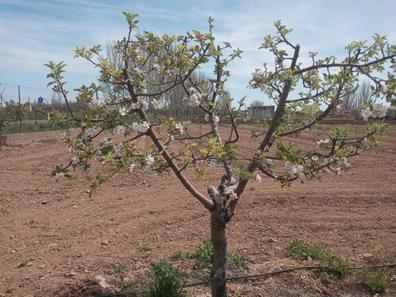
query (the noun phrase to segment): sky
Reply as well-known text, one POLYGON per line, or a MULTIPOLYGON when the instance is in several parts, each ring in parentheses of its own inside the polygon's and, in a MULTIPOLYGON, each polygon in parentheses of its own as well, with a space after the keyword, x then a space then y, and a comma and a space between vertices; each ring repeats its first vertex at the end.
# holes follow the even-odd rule
POLYGON ((97 75, 89 63, 82 60, 73 58, 73 49, 77 46, 91 46, 122 38, 127 32, 127 25, 121 14, 122 10, 139 13, 140 30, 152 31, 156 33, 179 34, 194 29, 207 32, 207 20, 210 15, 215 19, 214 35, 219 42, 226 41, 243 50, 242 59, 232 63, 229 68, 231 75, 226 87, 235 99, 246 95, 248 103, 257 100, 266 101, 265 96, 258 92, 247 87, 252 72, 270 58, 267 52, 258 49, 265 35, 273 32, 273 22, 277 20, 294 29, 290 36, 290 41, 301 44, 301 58, 308 60, 308 51, 318 52, 318 57, 327 55, 344 56, 346 44, 353 40, 369 40, 374 33, 386 34, 393 44, 396 40, 396 29, 395 22, 396 0, 310 0, 253 0, 249 1, 217 0, 174 1, 134 0, 91 1, 87 0, 0 0, 0 83, 5 90, 5 97, 9 98, 17 95, 17 85, 21 85, 21 93, 23 100, 40 96, 50 98, 51 91, 46 86, 47 82, 46 75, 48 71, 44 64, 50 60, 57 61, 65 61, 67 65, 66 79, 70 90, 94 81, 97 75))

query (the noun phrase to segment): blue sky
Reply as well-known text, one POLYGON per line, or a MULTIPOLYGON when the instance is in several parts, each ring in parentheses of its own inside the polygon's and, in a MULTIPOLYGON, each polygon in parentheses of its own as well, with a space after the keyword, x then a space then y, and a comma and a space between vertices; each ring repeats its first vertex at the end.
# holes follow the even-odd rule
POLYGON ((127 27, 120 13, 125 10, 139 13, 140 29, 153 31, 157 33, 183 33, 190 29, 207 30, 207 16, 215 17, 215 35, 217 40, 229 42, 243 51, 243 59, 232 64, 230 68, 232 76, 227 87, 235 98, 247 95, 248 101, 266 99, 258 92, 247 88, 251 73, 265 61, 269 59, 268 54, 258 48, 264 36, 268 33, 273 32, 272 25, 274 21, 280 19, 287 25, 294 28, 290 38, 293 42, 299 42, 302 47, 302 58, 306 57, 308 51, 317 51, 320 55, 334 55, 342 57, 345 45, 352 40, 367 40, 376 32, 387 35, 394 44, 396 39, 395 13, 396 9, 396 0, 358 0, 352 1, 324 0, 300 1, 296 0, 260 1, 256 0, 246 1, 205 0, 187 1, 159 1, 115 0, 111 1, 65 0, 0 0, 0 81, 6 88, 6 96, 15 96, 17 83, 22 85, 22 96, 34 98, 40 95, 48 98, 51 92, 46 87, 46 77, 47 69, 42 65, 49 60, 64 61, 68 64, 66 78, 70 89, 94 81, 96 76, 92 67, 84 61, 73 58, 73 47, 78 46, 89 46, 124 37, 127 27))

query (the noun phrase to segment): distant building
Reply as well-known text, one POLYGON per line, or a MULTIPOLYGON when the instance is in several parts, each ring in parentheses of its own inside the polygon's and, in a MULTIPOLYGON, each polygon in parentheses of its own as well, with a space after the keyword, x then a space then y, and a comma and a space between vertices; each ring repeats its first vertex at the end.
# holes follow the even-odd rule
POLYGON ((274 113, 275 107, 276 106, 250 106, 252 107, 248 107, 247 112, 248 112, 248 116, 255 119, 263 119, 267 117, 272 117, 274 113))

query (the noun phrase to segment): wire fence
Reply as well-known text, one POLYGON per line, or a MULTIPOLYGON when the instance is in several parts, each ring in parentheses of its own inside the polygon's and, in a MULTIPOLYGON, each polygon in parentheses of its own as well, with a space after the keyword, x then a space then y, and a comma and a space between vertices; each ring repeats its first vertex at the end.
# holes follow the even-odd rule
MULTIPOLYGON (((62 125, 53 125, 48 119, 48 114, 54 111, 67 114, 68 110, 64 101, 59 95, 54 93, 50 88, 38 87, 34 87, 23 85, 17 85, 0 83, 0 135, 29 132, 35 132, 57 130, 67 128, 62 125)), ((181 121, 187 121, 196 122, 203 121, 203 115, 199 108, 189 106, 183 103, 183 98, 172 98, 164 109, 159 112, 154 110, 149 111, 156 116, 171 117, 181 121)), ((74 114, 79 116, 79 118, 83 118, 88 109, 87 104, 79 103, 72 97, 69 104, 74 114)))
POLYGON ((18 102, 22 104, 30 103, 35 104, 41 103, 42 104, 51 104, 57 98, 53 92, 50 88, 23 85, 7 84, 0 82, 0 107, 4 107, 5 103, 13 101, 18 102))
POLYGON ((5 134, 57 130, 65 127, 51 125, 48 119, 48 113, 54 110, 63 111, 65 110, 63 102, 60 99, 50 88, 21 85, 7 84, 0 82, 0 144, 5 142, 5 134))

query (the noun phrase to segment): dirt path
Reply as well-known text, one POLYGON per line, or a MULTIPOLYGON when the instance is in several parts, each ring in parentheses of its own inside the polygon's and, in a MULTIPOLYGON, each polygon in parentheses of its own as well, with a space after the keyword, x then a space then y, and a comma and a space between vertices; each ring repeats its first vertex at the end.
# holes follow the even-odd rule
MULTIPOLYGON (((208 233, 208 214, 193 200, 172 175, 147 180, 142 177, 118 175, 90 199, 85 192, 87 185, 82 179, 57 183, 47 175, 52 167, 66 158, 68 152, 62 143, 45 144, 36 142, 19 147, 6 148, 0 152, 0 296, 31 296, 46 289, 72 284, 79 280, 99 274, 108 275, 113 263, 125 263, 131 272, 147 267, 149 261, 170 255, 177 250, 193 251, 208 233), (142 244, 149 246, 152 251, 139 251, 142 244)), ((285 247, 295 238, 328 245, 359 263, 363 253, 379 250, 382 256, 396 263, 396 127, 392 127, 392 136, 385 144, 382 153, 354 159, 352 169, 341 176, 327 175, 322 182, 309 182, 305 184, 296 184, 289 188, 281 188, 278 183, 265 179, 262 184, 251 183, 246 190, 234 220, 229 226, 229 249, 246 253, 252 266, 265 263, 274 268, 286 258, 285 247)), ((324 296, 322 292, 304 293, 304 285, 297 283, 295 290, 286 277, 272 283, 261 283, 262 296, 324 296)), ((235 296, 261 296, 249 286, 236 287, 235 296)), ((246 139, 241 149, 251 149, 252 143, 246 139)), ((206 187, 201 181, 201 189, 206 187)))

